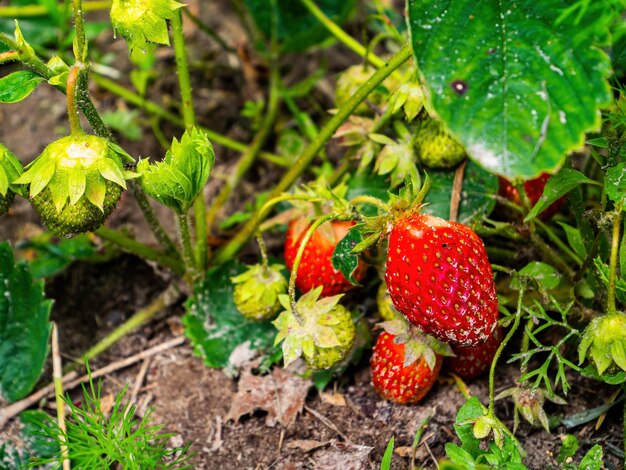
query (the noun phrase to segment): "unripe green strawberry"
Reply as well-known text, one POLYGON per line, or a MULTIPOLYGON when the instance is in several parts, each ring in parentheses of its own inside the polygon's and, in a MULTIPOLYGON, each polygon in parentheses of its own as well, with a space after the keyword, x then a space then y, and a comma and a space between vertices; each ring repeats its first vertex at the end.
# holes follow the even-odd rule
POLYGON ((13 182, 23 173, 23 169, 18 159, 4 146, 0 143, 0 215, 5 215, 14 199, 16 192, 20 190, 14 186, 13 182))
MULTIPOLYGON (((370 77, 376 70, 371 66, 367 68, 363 65, 356 65, 348 68, 339 75, 337 79, 335 94, 335 106, 340 109, 370 77)), ((390 90, 392 90, 397 86, 397 82, 391 77, 378 87, 368 95, 367 101, 377 106, 381 105, 385 102, 390 90)), ((371 109, 367 102, 363 102, 355 109, 354 114, 371 114, 371 109)))
POLYGON ((280 302, 285 309, 273 323, 279 331, 274 342, 277 344, 283 341, 282 347, 285 367, 302 355, 309 368, 317 369, 328 369, 342 362, 347 356, 354 343, 355 337, 355 327, 350 312, 338 303, 342 295, 320 298, 321 286, 304 294, 297 302, 296 306, 297 316, 293 313, 288 294, 279 296, 280 302))
POLYGON ((620 369, 626 372, 626 314, 620 312, 616 312, 595 318, 588 326, 585 331, 579 347, 579 360, 581 364, 588 355, 595 365, 600 375, 608 371, 609 373, 616 372, 620 369))
POLYGON ((25 173, 14 184, 28 184, 31 201, 39 213, 43 223, 49 230, 58 235, 70 235, 93 230, 99 227, 114 208, 121 194, 122 188, 126 189, 125 176, 132 175, 123 169, 122 158, 103 138, 87 135, 77 135, 62 138, 50 144, 36 160, 30 164, 25 173))
POLYGON ((390 296, 387 290, 387 284, 383 281, 380 285, 377 294, 377 305, 379 314, 381 318, 385 321, 391 321, 396 320, 403 317, 401 313, 396 310, 394 306, 390 296))
POLYGON ((235 284, 234 291, 234 304, 244 317, 251 320, 262 321, 273 318, 281 308, 278 296, 287 292, 287 283, 281 271, 282 266, 278 264, 266 267, 258 264, 249 267, 245 272, 232 278, 231 281, 235 284))
POLYGON ((430 168, 452 168, 461 162, 466 156, 465 150, 446 130, 441 122, 431 118, 426 118, 421 123, 419 128, 416 133, 415 142, 420 160, 424 165, 430 168))

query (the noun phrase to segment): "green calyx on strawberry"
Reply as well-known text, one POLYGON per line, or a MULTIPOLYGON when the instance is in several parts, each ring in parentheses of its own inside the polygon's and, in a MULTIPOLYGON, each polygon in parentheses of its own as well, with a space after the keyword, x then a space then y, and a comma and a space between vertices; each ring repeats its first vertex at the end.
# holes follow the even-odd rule
POLYGON ((113 0, 110 13, 111 20, 115 34, 121 34, 128 42, 131 50, 136 46, 144 50, 147 42, 169 45, 169 35, 166 20, 170 20, 178 9, 184 7, 184 4, 171 0, 113 0))
POLYGON ((466 153, 464 149, 447 131, 444 126, 440 121, 426 117, 420 124, 415 136, 415 143, 420 161, 426 166, 430 168, 452 168, 458 164, 466 158, 466 153))
POLYGON ((378 312, 381 318, 385 321, 391 321, 399 319, 403 319, 402 314, 396 310, 391 299, 387 290, 387 284, 383 281, 380 285, 377 294, 376 300, 377 302, 378 312))
POLYGON ((605 372, 612 373, 621 370, 626 371, 626 314, 618 312, 603 315, 592 320, 585 330, 579 346, 579 362, 582 363, 587 356, 596 367, 599 375, 603 375, 605 372))
POLYGON ((297 301, 295 315, 288 295, 279 295, 279 301, 285 309, 273 323, 279 331, 275 340, 276 345, 283 341, 282 347, 285 367, 300 357, 302 357, 311 369, 328 369, 342 362, 347 356, 355 340, 355 327, 350 312, 344 307, 338 303, 342 295, 320 298, 322 288, 319 287, 306 293, 297 301))
POLYGON ((14 198, 16 193, 21 193, 20 186, 16 186, 12 183, 24 172, 20 162, 4 145, 0 144, 0 215, 6 214, 14 198))
POLYGON ((408 82, 397 88, 393 93, 390 99, 391 109, 394 114, 403 109, 407 121, 412 121, 420 112, 425 105, 426 99, 424 90, 420 84, 416 82, 408 82))
POLYGON ((495 355, 503 339, 502 329, 498 325, 487 340, 474 346, 451 346, 455 356, 447 359, 447 365, 450 370, 459 376, 465 379, 472 379, 481 375, 488 370, 495 355))
POLYGON ((13 184, 29 185, 29 195, 45 226, 52 232, 58 235, 70 235, 93 230, 99 227, 113 210, 119 200, 122 190, 126 188, 125 179, 138 175, 124 170, 122 158, 128 158, 119 147, 110 145, 105 139, 89 135, 77 135, 64 137, 48 145, 41 155, 28 166, 26 171, 13 184))
POLYGON ((537 388, 531 388, 525 385, 521 385, 507 389, 497 395, 494 399, 499 400, 506 397, 512 397, 514 405, 514 425, 513 432, 515 433, 519 425, 519 415, 521 414, 527 422, 533 426, 537 426, 541 425, 547 432, 550 432, 549 421, 548 417, 544 409, 546 399, 558 405, 565 405, 567 401, 556 395, 551 395, 543 389, 537 388))
POLYGON ((393 125, 399 138, 395 141, 381 134, 371 134, 370 138, 375 139, 380 143, 385 144, 378 156, 375 165, 375 169, 379 175, 390 175, 391 184, 392 188, 398 186, 409 177, 413 180, 418 180, 417 160, 414 147, 413 138, 410 132, 400 121, 396 121, 393 125))
POLYGON ((426 335, 421 334, 404 320, 397 319, 380 324, 385 330, 378 338, 374 346, 370 364, 373 385, 379 394, 386 399, 401 404, 409 404, 416 403, 422 399, 434 385, 442 364, 442 355, 448 355, 452 354, 447 346, 426 335))
POLYGON ((287 293, 287 283, 281 271, 283 267, 278 264, 270 266, 265 266, 259 264, 248 267, 246 271, 230 279, 234 285, 234 301, 235 305, 245 318, 257 321, 264 321, 272 318, 277 314, 281 307, 278 296, 287 293))
MULTIPOLYGON (((353 221, 331 221, 323 224, 314 231, 305 248, 299 264, 296 280, 296 285, 301 292, 308 292, 317 287, 322 287, 321 296, 330 296, 346 292, 355 286, 338 270, 333 267, 331 259, 337 243, 347 235, 351 227, 355 225, 353 221)), ((311 224, 307 218, 299 218, 289 222, 284 251, 284 257, 287 268, 292 271, 298 250, 311 224)), ((358 282, 363 278, 366 272, 365 264, 360 260, 352 277, 358 282)))

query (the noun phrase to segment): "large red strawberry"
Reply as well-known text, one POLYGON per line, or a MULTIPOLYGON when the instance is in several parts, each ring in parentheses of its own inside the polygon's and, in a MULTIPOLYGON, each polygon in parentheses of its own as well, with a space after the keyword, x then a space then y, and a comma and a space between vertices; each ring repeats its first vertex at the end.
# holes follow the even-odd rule
POLYGON ((490 337, 486 341, 475 346, 453 346, 452 349, 455 355, 446 359, 449 369, 461 377, 467 379, 471 379, 477 377, 485 372, 490 366, 493 358, 502 341, 502 329, 498 326, 490 337))
MULTIPOLYGON (((547 173, 544 173, 535 179, 529 180, 524 183, 524 189, 532 206, 536 204, 542 196, 546 183, 551 175, 547 173)), ((499 177, 499 194, 509 200, 517 204, 521 204, 519 194, 516 188, 506 179, 499 177)), ((540 214, 539 218, 543 220, 548 220, 562 208, 566 201, 565 197, 561 197, 540 214)))
MULTIPOLYGON (((355 224, 351 221, 333 221, 322 225, 313 233, 304 250, 300 263, 296 280, 296 285, 300 291, 307 292, 318 286, 323 286, 322 296, 330 296, 343 293, 354 287, 343 275, 340 271, 334 269, 331 260, 333 252, 338 242, 347 235, 350 228, 355 224)), ((307 230, 310 226, 310 221, 301 217, 290 222, 287 233, 284 253, 285 263, 290 271, 293 267, 296 255, 307 230)), ((361 260, 354 274, 354 278, 359 282, 365 274, 365 265, 361 260)))
POLYGON ((398 219, 389 234, 387 262, 385 275, 389 293, 396 309, 405 315, 416 327, 442 341, 459 346, 470 346, 486 341, 496 326, 498 311, 496 291, 490 264, 482 241, 468 226, 419 213, 411 213, 398 219))
POLYGON ((406 345, 395 342, 398 337, 387 332, 383 332, 378 338, 374 346, 370 364, 373 385, 377 391, 383 398, 401 404, 407 404, 416 403, 424 397, 432 387, 435 382, 442 364, 442 357, 436 353, 433 364, 429 365, 427 361, 427 356, 423 354, 408 364, 406 360, 406 345))

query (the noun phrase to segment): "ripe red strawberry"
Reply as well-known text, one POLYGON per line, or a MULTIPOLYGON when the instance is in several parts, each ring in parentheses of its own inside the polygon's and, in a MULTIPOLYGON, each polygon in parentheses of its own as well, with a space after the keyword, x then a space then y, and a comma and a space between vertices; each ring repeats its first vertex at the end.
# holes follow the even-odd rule
POLYGON ((502 341, 502 329, 498 326, 490 337, 486 341, 475 346, 453 346, 452 349, 455 355, 446 359, 447 365, 451 371, 463 378, 470 379, 477 377, 484 373, 490 366, 493 358, 502 341))
POLYGON ((401 404, 409 404, 416 403, 424 397, 432 387, 437 377, 442 364, 442 357, 437 353, 432 370, 426 360, 426 354, 421 356, 408 365, 405 364, 405 344, 398 344, 394 343, 395 336, 384 331, 378 338, 374 346, 370 364, 373 385, 379 394, 386 399, 401 404))
MULTIPOLYGON (((296 284, 300 292, 307 292, 318 286, 323 286, 322 296, 331 296, 346 292, 354 287, 343 275, 340 271, 335 270, 332 265, 331 258, 336 245, 340 240, 346 236, 350 228, 355 224, 351 221, 334 221, 321 225, 312 235, 305 249, 299 266, 296 284)), ((292 269, 301 241, 310 225, 308 220, 301 218, 290 222, 287 233, 284 254, 285 262, 288 269, 292 269)), ((364 262, 360 261, 353 277, 358 281, 362 279, 366 271, 364 262)))
POLYGON ((401 217, 392 228, 389 236, 386 269, 385 275, 389 293, 396 309, 418 328, 441 341, 460 346, 470 346, 486 341, 496 326, 498 311, 497 297, 491 267, 482 241, 468 226, 431 216, 413 213, 401 217))
MULTIPOLYGON (((524 183, 524 189, 532 206, 538 202, 543 193, 546 183, 551 175, 547 173, 544 173, 535 179, 529 180, 524 183)), ((517 204, 521 204, 520 198, 517 189, 506 179, 499 177, 499 194, 509 200, 517 204)), ((538 217, 542 220, 548 220, 560 210, 565 203, 565 197, 561 197, 542 212, 538 217)))

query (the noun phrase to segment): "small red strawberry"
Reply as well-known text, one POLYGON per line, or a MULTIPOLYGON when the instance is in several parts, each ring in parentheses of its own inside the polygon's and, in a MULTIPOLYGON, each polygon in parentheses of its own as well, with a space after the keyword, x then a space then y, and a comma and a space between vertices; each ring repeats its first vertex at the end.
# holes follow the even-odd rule
MULTIPOLYGON (((322 296, 331 296, 346 292, 354 287, 343 275, 340 271, 333 269, 331 258, 337 243, 347 235, 350 228, 355 224, 351 221, 333 221, 322 225, 312 235, 304 251, 298 270, 296 285, 301 292, 307 292, 318 286, 323 286, 322 296)), ((301 241, 310 225, 308 219, 300 218, 290 222, 287 233, 284 254, 285 262, 288 269, 292 270, 301 241)), ((354 278, 358 281, 362 279, 366 270, 365 265, 361 260, 354 274, 354 278)))
MULTIPOLYGON (((544 173, 535 179, 529 180, 524 183, 524 189, 532 206, 536 204, 542 196, 546 183, 551 175, 547 173, 544 173)), ((519 194, 516 188, 506 179, 499 177, 499 194, 509 200, 517 204, 521 204, 519 194)), ((565 203, 565 197, 561 197, 542 212, 538 217, 542 220, 548 220, 558 212, 562 208, 565 203)))
POLYGON ((498 326, 490 337, 486 341, 475 346, 453 346, 452 350, 456 356, 447 359, 447 365, 452 372, 465 379, 472 379, 481 375, 489 368, 496 352, 502 341, 502 329, 498 326))
POLYGON ((442 356, 434 353, 430 349, 430 362, 427 354, 421 354, 417 359, 411 358, 406 353, 408 349, 407 344, 395 342, 399 337, 384 331, 378 338, 374 346, 370 364, 373 385, 379 394, 386 399, 401 404, 413 404, 421 400, 429 391, 435 382, 442 364, 442 356))
POLYGON ((413 212, 399 218, 390 232, 385 276, 389 293, 396 309, 418 328, 439 340, 458 346, 472 346, 487 340, 497 325, 498 305, 491 267, 482 240, 467 226, 435 217, 413 212))

